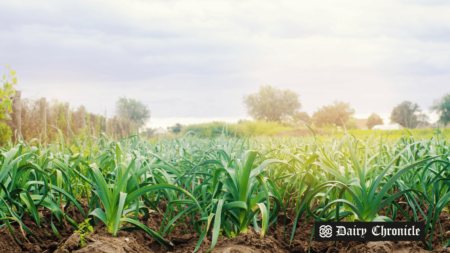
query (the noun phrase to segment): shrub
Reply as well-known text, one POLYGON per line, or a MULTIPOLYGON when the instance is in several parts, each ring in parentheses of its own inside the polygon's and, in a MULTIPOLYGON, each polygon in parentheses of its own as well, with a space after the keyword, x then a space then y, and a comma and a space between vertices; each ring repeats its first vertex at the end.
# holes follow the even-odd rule
POLYGON ((4 74, 2 79, 3 87, 0 87, 0 145, 2 145, 8 141, 12 135, 11 129, 8 126, 6 121, 11 119, 9 113, 13 112, 12 111, 12 97, 15 93, 13 86, 17 84, 17 77, 15 77, 16 72, 10 68, 7 64, 6 67, 9 71, 8 74, 4 74))

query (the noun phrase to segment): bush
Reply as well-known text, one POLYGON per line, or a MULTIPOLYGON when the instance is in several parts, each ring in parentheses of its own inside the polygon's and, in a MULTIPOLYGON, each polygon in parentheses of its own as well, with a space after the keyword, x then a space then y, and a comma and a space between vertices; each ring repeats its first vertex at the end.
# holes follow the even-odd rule
POLYGON ((194 132, 197 136, 204 137, 218 136, 223 133, 229 135, 236 135, 237 137, 254 136, 273 136, 278 132, 291 130, 294 128, 290 127, 284 126, 279 123, 275 122, 255 121, 240 121, 239 123, 235 123, 215 122, 199 124, 189 125, 183 128, 182 135, 184 135, 189 132, 194 132))
POLYGON ((3 87, 0 87, 0 145, 4 144, 11 138, 12 134, 11 130, 7 123, 7 121, 11 119, 9 113, 13 112, 12 111, 12 98, 15 93, 13 86, 17 84, 17 77, 15 77, 16 72, 10 69, 8 64, 6 67, 9 71, 9 74, 4 74, 2 79, 3 87))

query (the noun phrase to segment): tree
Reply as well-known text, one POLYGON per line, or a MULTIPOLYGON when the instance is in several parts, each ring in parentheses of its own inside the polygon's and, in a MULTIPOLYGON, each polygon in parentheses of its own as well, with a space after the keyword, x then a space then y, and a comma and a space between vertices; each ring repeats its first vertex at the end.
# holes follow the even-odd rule
POLYGON ((124 119, 128 119, 134 122, 140 126, 143 126, 150 118, 150 110, 140 101, 138 101, 134 99, 128 99, 125 97, 121 98, 119 98, 119 99, 116 103, 116 113, 119 117, 124 119))
POLYGON ((181 131, 183 126, 179 123, 176 123, 174 126, 170 127, 168 127, 168 130, 175 134, 180 133, 181 131))
POLYGON ((301 121, 299 120, 306 122, 308 124, 312 123, 311 122, 311 118, 308 114, 307 112, 297 112, 295 113, 294 113, 293 117, 295 121, 301 121))
POLYGON ((450 123, 450 93, 446 93, 441 99, 434 102, 434 104, 431 109, 439 114, 439 122, 441 122, 445 125, 448 125, 446 124, 450 123))
POLYGON ((406 128, 414 128, 419 124, 416 113, 420 112, 419 107, 416 103, 413 103, 409 101, 403 101, 403 102, 395 107, 394 108, 391 114, 390 120, 393 122, 397 123, 406 128))
POLYGON ((269 86, 261 86, 259 92, 254 94, 244 96, 244 104, 246 105, 248 114, 254 118, 258 120, 273 121, 279 121, 284 116, 292 116, 297 110, 301 108, 301 104, 299 101, 299 95, 293 91, 287 90, 282 90, 269 86))
POLYGON ((144 131, 147 135, 148 136, 152 136, 153 134, 156 130, 156 128, 146 128, 146 130, 144 131))
POLYGON ((350 107, 349 103, 346 103, 338 101, 334 101, 332 105, 322 107, 312 115, 312 120, 316 126, 321 127, 328 124, 330 125, 334 124, 334 125, 343 127, 346 122, 352 117, 355 111, 350 107))
POLYGON ((416 115, 417 119, 417 123, 416 128, 425 128, 429 126, 430 125, 429 120, 430 120, 428 115, 423 113, 420 113, 416 115))
POLYGON ((378 114, 374 113, 372 113, 369 117, 366 123, 366 125, 368 129, 372 129, 374 125, 382 125, 384 124, 383 120, 378 114))

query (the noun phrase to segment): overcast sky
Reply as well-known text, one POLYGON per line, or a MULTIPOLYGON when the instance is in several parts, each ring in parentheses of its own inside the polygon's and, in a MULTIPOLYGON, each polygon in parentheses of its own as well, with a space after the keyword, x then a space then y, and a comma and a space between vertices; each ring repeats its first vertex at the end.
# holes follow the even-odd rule
POLYGON ((242 100, 244 94, 256 93, 261 85, 271 85, 283 89, 290 89, 299 92, 303 110, 311 114, 320 107, 338 100, 350 103, 359 118, 376 112, 387 118, 394 106, 406 100, 418 103, 426 111, 435 100, 450 90, 450 0, 349 1, 345 0, 316 1, 248 0, 206 1, 174 0, 154 1, 18 1, 0 0, 0 65, 11 64, 16 71, 23 97, 57 99, 76 107, 82 104, 91 112, 113 115, 115 102, 121 96, 139 99, 150 107, 152 118, 151 126, 168 125, 178 122, 185 124, 213 120, 233 121, 247 116, 242 100))

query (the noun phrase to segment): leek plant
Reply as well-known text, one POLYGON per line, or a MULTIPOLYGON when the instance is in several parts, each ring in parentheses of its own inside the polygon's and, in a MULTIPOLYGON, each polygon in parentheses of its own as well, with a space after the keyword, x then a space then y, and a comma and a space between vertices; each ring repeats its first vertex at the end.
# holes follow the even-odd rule
MULTIPOLYGON (((39 228, 46 222, 38 213, 42 208, 51 211, 50 227, 59 237, 58 226, 68 225, 78 229, 78 224, 69 216, 68 210, 77 209, 93 225, 98 222, 104 223, 108 232, 117 237, 118 230, 142 229, 167 249, 173 246, 166 238, 175 228, 180 227, 187 233, 199 233, 196 252, 207 235, 212 237, 211 251, 216 244, 220 233, 230 238, 253 229, 263 237, 269 233, 269 226, 284 225, 289 218, 294 220, 289 242, 293 241, 297 224, 301 221, 376 221, 393 222, 402 214, 408 221, 425 221, 428 237, 424 244, 431 250, 434 229, 439 229, 439 214, 449 209, 450 193, 450 145, 441 133, 430 139, 418 139, 413 136, 394 138, 375 134, 358 138, 347 133, 324 138, 313 137, 309 138, 236 138, 224 131, 218 138, 198 138, 189 133, 181 138, 172 140, 164 139, 152 142, 135 135, 118 141, 106 135, 77 137, 73 135, 69 143, 59 130, 58 141, 43 144, 40 140, 25 141, 21 139, 0 148, 0 227, 6 226, 14 237, 15 226, 25 233, 36 235, 21 222, 24 216, 32 218, 39 228), (158 229, 152 230, 139 221, 142 216, 148 219, 153 212, 159 212, 164 216, 158 229), (277 224, 280 212, 284 213, 284 224, 277 224), (82 208, 81 202, 88 203, 88 213, 82 208), (288 210, 294 213, 296 217, 286 217, 288 210)), ((442 244, 448 247, 450 240, 442 244)))

